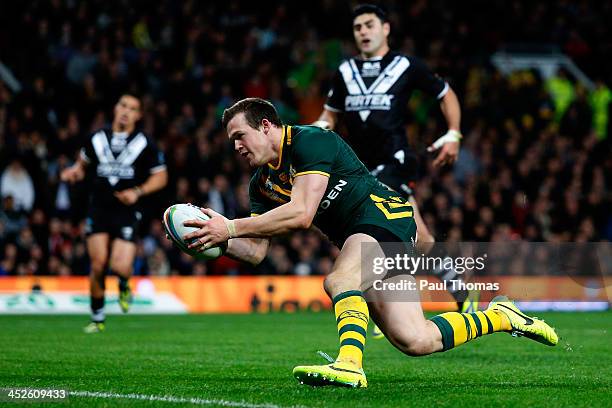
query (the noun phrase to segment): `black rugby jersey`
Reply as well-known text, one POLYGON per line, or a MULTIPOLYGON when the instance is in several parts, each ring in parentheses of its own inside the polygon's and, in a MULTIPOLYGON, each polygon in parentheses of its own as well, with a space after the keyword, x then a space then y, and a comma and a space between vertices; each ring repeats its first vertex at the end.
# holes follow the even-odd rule
POLYGON ((367 167, 371 170, 380 164, 392 162, 394 153, 401 149, 409 150, 404 129, 407 105, 413 90, 418 89, 439 99, 447 93, 449 86, 444 80, 433 74, 423 62, 417 58, 391 51, 384 56, 365 60, 358 58, 351 58, 345 61, 339 66, 332 83, 325 106, 330 111, 343 113, 342 119, 348 130, 347 140, 367 167))
POLYGON ((122 207, 127 207, 114 197, 114 192, 137 186, 145 182, 151 174, 165 170, 166 166, 163 154, 158 150, 153 141, 138 129, 130 134, 126 132, 114 132, 110 129, 101 129, 91 135, 80 152, 81 156, 93 169, 93 183, 90 200, 93 207, 104 209, 122 207))

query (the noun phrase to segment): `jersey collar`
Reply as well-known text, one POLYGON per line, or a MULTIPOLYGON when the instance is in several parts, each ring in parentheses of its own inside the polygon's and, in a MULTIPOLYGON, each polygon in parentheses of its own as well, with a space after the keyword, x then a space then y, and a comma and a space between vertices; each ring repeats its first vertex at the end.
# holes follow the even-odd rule
POLYGON ((370 58, 364 58, 360 56, 358 59, 361 61, 366 62, 371 62, 380 61, 385 57, 383 56, 378 56, 370 58))
POLYGON ((268 165, 272 170, 277 170, 281 167, 282 163, 283 152, 285 145, 285 141, 287 142, 286 145, 291 145, 291 126, 287 126, 283 125, 283 130, 279 145, 279 155, 278 162, 276 166, 269 162, 268 165))
POLYGON ((378 56, 370 58, 365 58, 360 55, 362 54, 358 54, 354 59, 358 60, 362 62, 370 62, 381 61, 392 54, 392 52, 389 48, 388 52, 381 56, 378 56))

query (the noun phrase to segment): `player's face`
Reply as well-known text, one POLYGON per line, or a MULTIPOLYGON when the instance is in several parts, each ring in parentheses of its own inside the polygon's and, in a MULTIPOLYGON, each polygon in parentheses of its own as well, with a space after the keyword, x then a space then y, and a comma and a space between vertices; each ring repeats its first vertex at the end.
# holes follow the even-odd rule
POLYGON ((266 130, 263 125, 259 129, 255 129, 249 125, 245 118, 244 113, 238 113, 228 122, 227 129, 229 138, 234 144, 234 148, 242 157, 246 159, 251 167, 257 167, 266 164, 270 159, 270 146, 266 134, 266 130))
POLYGON ((388 45, 388 36, 390 31, 390 27, 388 23, 383 23, 377 15, 373 13, 366 13, 355 18, 353 22, 353 33, 357 47, 361 53, 367 57, 378 56, 377 53, 385 52, 388 45))
POLYGON ((141 115, 141 109, 139 100, 137 98, 127 95, 123 95, 115 106, 114 113, 115 114, 114 121, 120 126, 124 128, 133 128, 136 122, 140 119, 141 115))

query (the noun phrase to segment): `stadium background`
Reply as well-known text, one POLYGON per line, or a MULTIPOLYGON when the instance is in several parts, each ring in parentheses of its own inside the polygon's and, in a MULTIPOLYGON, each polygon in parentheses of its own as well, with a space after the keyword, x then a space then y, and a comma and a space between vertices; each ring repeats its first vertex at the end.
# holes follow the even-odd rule
MULTIPOLYGON (((554 349, 503 334, 488 336, 456 350, 416 359, 403 356, 387 342, 368 339, 365 359, 369 384, 366 390, 301 387, 292 379, 291 370, 297 364, 316 363, 315 350, 335 352, 338 342, 331 312, 159 315, 189 311, 237 312, 318 309, 330 306, 321 288, 322 275, 329 271, 336 250, 308 231, 275 241, 264 264, 255 270, 225 259, 196 264, 173 248, 163 236, 159 218, 168 204, 189 201, 210 206, 230 216, 247 216, 247 168, 232 150, 218 124, 221 111, 233 101, 248 95, 271 98, 289 123, 311 123, 319 113, 333 72, 341 58, 354 53, 350 24, 351 1, 311 0, 306 2, 35 0, 0 2, 0 382, 0 406, 7 387, 63 388, 69 390, 71 407, 199 405, 247 407, 563 406, 608 407, 612 398, 611 312, 537 312, 559 330, 560 342, 554 349), (83 231, 86 183, 71 188, 58 182, 59 171, 69 164, 90 131, 110 122, 114 102, 125 89, 144 95, 144 129, 152 134, 167 157, 171 180, 165 191, 147 199, 148 214, 135 267, 135 302, 129 315, 117 316, 116 279, 108 279, 108 327, 104 334, 90 336, 81 332, 89 311, 88 268, 83 231)), ((464 141, 459 161, 452 169, 434 170, 424 155, 418 192, 427 221, 439 240, 593 242, 612 240, 610 119, 612 75, 612 1, 385 0, 392 22, 392 47, 419 56, 453 85, 462 103, 464 141), (567 71, 547 77, 542 69, 508 70, 514 61, 503 50, 545 60, 561 53, 570 57, 586 78, 566 64, 567 71)), ((445 131, 435 102, 416 94, 410 103, 409 132, 418 152, 445 131)), ((529 276, 515 281, 517 287, 544 290, 564 287, 563 277, 529 276)), ((598 294, 608 305, 612 292, 611 284, 598 294)), ((596 292, 586 284, 578 286, 578 296, 596 292)))
MULTIPOLYGON (((0 276, 83 276, 88 274, 83 218, 86 210, 87 182, 71 188, 58 180, 59 171, 71 163, 88 133, 109 123, 114 103, 123 91, 133 91, 143 96, 144 116, 141 124, 165 153, 171 178, 166 190, 145 199, 147 211, 135 265, 136 276, 215 275, 321 275, 328 273, 338 250, 310 231, 275 240, 265 261, 255 269, 224 258, 211 262, 194 262, 165 240, 159 217, 170 203, 191 202, 212 208, 230 217, 248 216, 248 169, 234 152, 219 124, 222 110, 241 97, 264 97, 274 102, 287 123, 312 123, 321 111, 330 78, 341 59, 354 53, 349 9, 357 2, 310 1, 306 2, 174 2, 53 0, 49 1, 5 2, 0 6, 0 163, 2 204, 0 208, 0 276)), ((391 47, 421 57, 453 86, 461 100, 464 141, 456 166, 439 171, 430 167, 431 157, 423 156, 418 193, 425 219, 439 241, 493 241, 518 240, 559 242, 612 240, 610 119, 612 71, 612 41, 604 22, 612 20, 612 2, 561 1, 557 2, 486 1, 419 1, 385 1, 392 27, 391 47), (524 69, 505 74, 492 61, 493 54, 504 49, 546 56, 560 52, 570 57, 591 82, 579 81, 566 70, 545 78, 538 69, 524 69)), ((413 146, 420 152, 445 131, 436 102, 417 94, 411 100, 407 128, 413 146)))

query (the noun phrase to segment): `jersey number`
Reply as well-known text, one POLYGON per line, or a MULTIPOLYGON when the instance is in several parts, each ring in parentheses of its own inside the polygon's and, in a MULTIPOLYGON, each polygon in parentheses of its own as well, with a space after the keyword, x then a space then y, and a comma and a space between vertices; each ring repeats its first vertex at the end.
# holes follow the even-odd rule
POLYGON ((386 218, 391 220, 396 219, 412 217, 413 215, 411 204, 402 200, 401 198, 397 197, 390 197, 387 199, 382 198, 372 194, 371 193, 370 197, 374 202, 376 207, 384 214, 386 218))

